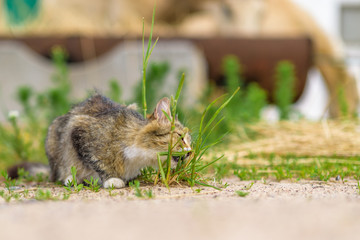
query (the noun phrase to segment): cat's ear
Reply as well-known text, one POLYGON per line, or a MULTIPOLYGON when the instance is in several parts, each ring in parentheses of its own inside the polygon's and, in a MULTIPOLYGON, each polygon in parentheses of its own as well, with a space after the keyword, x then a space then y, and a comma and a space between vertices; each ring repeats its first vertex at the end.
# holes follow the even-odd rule
POLYGON ((165 98, 167 97, 163 98, 157 103, 154 113, 152 114, 152 118, 154 118, 160 123, 168 123, 169 121, 167 117, 164 113, 164 112, 171 118, 170 102, 169 98, 165 98))

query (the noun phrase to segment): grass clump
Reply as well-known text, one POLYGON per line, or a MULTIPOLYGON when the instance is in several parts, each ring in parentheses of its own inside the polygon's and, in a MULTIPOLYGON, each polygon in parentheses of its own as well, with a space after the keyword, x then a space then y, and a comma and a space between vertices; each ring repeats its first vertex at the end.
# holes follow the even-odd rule
MULTIPOLYGON (((67 182, 65 187, 64 185, 64 187, 67 191, 71 193, 73 192, 77 193, 81 191, 84 187, 84 184, 78 184, 76 177, 76 173, 77 173, 75 166, 72 166, 71 168, 72 180, 67 182)), ((94 187, 95 182, 92 182, 92 183, 94 187)), ((97 181, 96 182, 97 184, 97 181)))
POLYGON ((84 188, 88 190, 90 190, 94 192, 98 192, 100 189, 101 185, 99 183, 98 185, 99 178, 94 179, 92 175, 90 179, 91 180, 85 179, 84 178, 84 182, 88 185, 86 186, 85 184, 84 188))
POLYGON ((140 182, 138 180, 134 180, 134 181, 129 182, 129 187, 133 188, 134 190, 134 195, 139 198, 143 198, 150 199, 154 198, 154 197, 153 193, 151 189, 147 190, 141 190, 140 187, 140 182))
POLYGON ((234 192, 240 197, 245 197, 250 193, 248 192, 244 192, 239 190, 234 192))

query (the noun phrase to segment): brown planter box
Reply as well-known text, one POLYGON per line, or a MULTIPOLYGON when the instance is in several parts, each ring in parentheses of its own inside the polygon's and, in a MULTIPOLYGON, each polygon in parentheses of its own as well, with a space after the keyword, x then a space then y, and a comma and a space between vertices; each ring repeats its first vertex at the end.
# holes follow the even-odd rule
MULTIPOLYGON (((253 81, 258 82, 260 86, 267 90, 270 94, 270 99, 274 88, 274 82, 275 67, 278 62, 282 60, 289 60, 295 64, 297 80, 296 85, 296 95, 298 99, 303 91, 307 77, 307 73, 313 62, 313 54, 312 43, 309 38, 302 38, 233 38, 212 38, 206 39, 184 38, 161 38, 160 41, 185 40, 193 42, 203 53, 208 63, 209 78, 221 86, 223 77, 222 65, 222 61, 225 56, 230 54, 238 57, 244 69, 243 75, 246 82, 253 81)), ((121 38, 104 38, 98 37, 94 38, 82 37, 34 37, 12 38, 0 38, 0 41, 5 40, 20 41, 36 52, 45 57, 49 58, 51 49, 55 45, 60 45, 66 48, 69 54, 69 62, 79 62, 88 60, 102 55, 108 52, 117 45, 122 43, 125 39, 121 38)))

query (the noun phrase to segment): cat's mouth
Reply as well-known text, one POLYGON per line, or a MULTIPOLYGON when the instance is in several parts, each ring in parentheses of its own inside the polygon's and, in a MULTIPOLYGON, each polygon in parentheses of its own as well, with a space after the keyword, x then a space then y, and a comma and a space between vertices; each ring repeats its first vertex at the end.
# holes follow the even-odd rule
POLYGON ((183 156, 172 156, 173 162, 174 160, 177 164, 178 163, 180 159, 185 159, 189 157, 190 156, 190 152, 188 153, 187 153, 183 156))
POLYGON ((180 156, 172 156, 173 162, 174 160, 177 164, 179 162, 180 158, 180 156))

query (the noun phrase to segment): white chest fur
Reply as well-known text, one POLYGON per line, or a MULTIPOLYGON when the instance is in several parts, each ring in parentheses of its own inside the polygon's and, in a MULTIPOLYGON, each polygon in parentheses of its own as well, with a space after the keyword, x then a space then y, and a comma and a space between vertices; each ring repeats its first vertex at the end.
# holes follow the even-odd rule
POLYGON ((141 148, 134 146, 130 146, 125 148, 124 153, 125 159, 124 164, 125 169, 124 180, 128 181, 129 180, 139 175, 141 169, 148 166, 152 166, 156 167, 157 166, 156 155, 156 151, 141 148))

